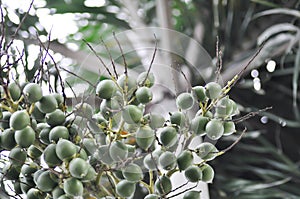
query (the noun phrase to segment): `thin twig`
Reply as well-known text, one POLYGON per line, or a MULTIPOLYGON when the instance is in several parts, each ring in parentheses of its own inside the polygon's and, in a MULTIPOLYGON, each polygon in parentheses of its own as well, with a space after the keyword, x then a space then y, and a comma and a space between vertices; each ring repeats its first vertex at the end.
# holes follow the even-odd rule
POLYGON ((116 79, 118 79, 118 75, 116 70, 116 66, 114 60, 113 61, 112 56, 106 44, 103 40, 102 37, 100 39, 106 50, 110 58, 113 69, 113 70, 115 74, 116 79))
POLYGON ((259 114, 262 112, 264 112, 268 110, 272 109, 272 107, 266 107, 266 108, 258 110, 259 111, 251 112, 243 116, 232 120, 234 123, 240 123, 246 120, 259 114))
POLYGON ((246 132, 247 130, 247 128, 245 128, 241 134, 237 139, 237 140, 234 141, 230 146, 223 150, 219 152, 219 153, 223 154, 232 149, 241 139, 246 132))
POLYGON ((61 67, 60 68, 60 69, 78 78, 84 81, 94 88, 96 88, 96 86, 86 79, 78 75, 73 72, 61 67))
POLYGON ((124 53, 123 54, 123 50, 118 39, 117 38, 115 34, 115 32, 113 32, 113 35, 116 41, 122 56, 125 69, 124 73, 125 73, 126 76, 128 76, 128 68, 124 53))
MULTIPOLYGON (((198 186, 198 182, 197 184, 192 187, 191 187, 180 192, 176 194, 172 195, 168 197, 167 198, 167 199, 175 197, 182 194, 195 188, 198 186)), ((199 192, 201 192, 200 190, 199 192)))

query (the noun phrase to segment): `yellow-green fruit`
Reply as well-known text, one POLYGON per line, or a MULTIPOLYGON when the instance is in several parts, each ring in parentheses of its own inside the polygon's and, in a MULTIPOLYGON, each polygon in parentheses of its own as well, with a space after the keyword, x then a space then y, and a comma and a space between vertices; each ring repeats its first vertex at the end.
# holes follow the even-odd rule
POLYGON ((127 179, 126 180, 133 182, 137 182, 143 179, 143 173, 141 167, 136 164, 132 163, 128 165, 122 170, 122 172, 123 176, 127 179))
POLYGON ((209 118, 207 117, 201 116, 197 116, 193 119, 192 119, 190 127, 193 132, 197 135, 204 136, 206 132, 205 133, 205 128, 208 122, 209 122, 209 118))
POLYGON ((136 187, 135 183, 131 182, 127 180, 123 180, 121 181, 117 184, 116 189, 118 195, 124 198, 130 197, 134 194, 136 187))
POLYGON ((176 104, 179 109, 187 110, 191 108, 192 108, 193 104, 194 104, 194 100, 192 95, 189 93, 182 93, 178 96, 177 96, 176 100, 176 104))
POLYGON ((53 174, 48 170, 43 172, 38 176, 36 183, 37 182, 36 184, 38 189, 44 192, 49 192, 53 190, 57 185, 57 182, 55 182, 53 174))
POLYGON ((72 176, 79 179, 83 178, 87 175, 89 164, 84 160, 80 158, 74 158, 74 160, 73 158, 69 164, 69 171, 71 175, 72 176))
POLYGON ((186 178, 189 182, 197 182, 201 180, 202 178, 202 172, 200 168, 197 166, 194 165, 190 166, 186 169, 184 174, 186 178))
POLYGON ((204 160, 208 161, 212 160, 217 156, 218 150, 214 145, 208 142, 204 142, 200 144, 195 150, 196 154, 201 158, 204 160))
POLYGON ((172 147, 176 143, 178 139, 177 134, 177 130, 173 127, 166 127, 162 128, 162 129, 160 133, 160 142, 166 147, 172 147))
POLYGON ((200 167, 200 168, 202 171, 203 176, 202 177, 202 181, 206 182, 211 183, 214 177, 214 171, 212 167, 208 164, 205 164, 200 167))
POLYGON ((196 86, 192 88, 192 91, 194 95, 199 102, 204 102, 207 98, 205 92, 205 88, 202 86, 196 86))
POLYGON ((60 139, 57 144, 56 149, 56 153, 59 158, 64 161, 65 160, 67 160, 71 158, 76 154, 77 150, 76 145, 68 140, 64 139, 60 139))
POLYGON ((183 197, 183 199, 200 199, 200 192, 198 191, 189 191, 185 193, 183 197))
POLYGON ((211 83, 206 84, 205 89, 206 87, 206 96, 210 99, 217 99, 219 96, 220 98, 220 96, 222 92, 222 88, 218 83, 214 82, 209 82, 211 83))
POLYGON ((22 150, 20 147, 16 147, 12 149, 9 154, 9 158, 10 162, 14 165, 23 165, 26 159, 27 153, 26 155, 26 151, 22 150))
POLYGON ((138 76, 137 80, 137 84, 140 86, 144 86, 149 87, 149 88, 153 86, 155 81, 155 77, 154 77, 153 73, 150 72, 149 74, 146 70, 145 72, 143 72, 138 76))
POLYGON ((74 197, 78 196, 82 196, 83 194, 83 185, 81 181, 73 177, 66 179, 63 184, 64 190, 65 193, 69 195, 74 197))
POLYGON ((147 87, 142 87, 138 88, 135 94, 136 94, 136 97, 139 102, 143 104, 149 103, 152 99, 153 95, 149 88, 147 87))
POLYGON ((18 86, 16 82, 12 82, 8 84, 8 91, 13 101, 15 101, 19 100, 19 99, 21 95, 21 90, 19 86, 18 86))
POLYGON ((14 136, 17 144, 21 147, 23 148, 27 148, 34 143, 35 139, 35 131, 29 126, 26 127, 22 129, 16 131, 14 136))
POLYGON ((47 113, 45 117, 46 118, 46 122, 51 126, 55 126, 60 125, 64 123, 66 118, 65 119, 65 115, 64 112, 59 109, 56 109, 56 110, 50 113, 47 113))
POLYGON ((14 129, 15 130, 20 130, 24 128, 30 124, 30 117, 26 110, 21 110, 14 112, 11 116, 9 122, 10 120, 10 127, 14 129))
POLYGON ((155 138, 155 134, 153 129, 152 129, 148 126, 143 126, 139 128, 136 133, 136 141, 138 146, 143 149, 146 150, 151 146, 155 138))
POLYGON ((122 112, 122 116, 125 122, 129 124, 132 124, 139 123, 142 118, 143 114, 142 110, 136 106, 134 105, 128 105, 126 106, 125 106, 122 112))
POLYGON ((207 135, 210 139, 215 140, 219 139, 223 134, 224 133, 224 129, 222 121, 221 121, 217 119, 213 119, 207 123, 205 127, 205 130, 207 135))
POLYGON ((103 80, 99 82, 96 88, 96 93, 100 98, 105 99, 109 99, 116 93, 117 89, 117 87, 114 81, 110 80, 103 80))
POLYGON ((38 158, 42 155, 42 151, 39 147, 32 145, 27 149, 27 153, 29 156, 30 157, 33 159, 37 159, 38 158))
POLYGON ((67 139, 69 138, 69 133, 68 129, 64 126, 56 126, 50 130, 49 134, 49 138, 50 142, 58 142, 58 141, 60 138, 67 139))
POLYGON ((46 113, 50 113, 57 109, 58 105, 56 100, 54 96, 52 95, 46 95, 42 97, 36 104, 36 105, 39 109, 41 112, 46 113))
POLYGON ((124 161, 128 156, 128 150, 127 146, 122 142, 120 141, 116 141, 112 143, 111 144, 109 150, 109 154, 111 158, 115 161, 124 161))
POLYGON ((91 105, 87 103, 79 103, 81 104, 77 104, 75 107, 77 115, 78 115, 84 118, 91 119, 93 115, 93 111, 94 113, 93 109, 91 105))
POLYGON ((175 168, 177 164, 176 160, 176 156, 171 152, 169 151, 165 151, 167 152, 162 153, 159 158, 158 160, 159 164, 160 165, 161 165, 163 169, 168 170, 174 169, 175 168))
POLYGON ((43 94, 41 86, 35 83, 29 83, 24 87, 23 91, 29 102, 30 103, 34 103, 40 100, 43 96, 43 94))
POLYGON ((1 147, 7 150, 11 150, 12 149, 16 146, 16 142, 14 136, 15 132, 11 129, 6 129, 0 134, 1 140, 0 138, 1 147))
POLYGON ((192 165, 193 161, 193 156, 192 152, 188 150, 185 150, 183 151, 178 155, 177 160, 177 164, 180 171, 181 169, 181 171, 186 169, 187 168, 191 165, 192 165))
POLYGON ((57 145, 55 144, 49 144, 45 149, 43 153, 43 157, 45 162, 46 162, 49 167, 52 167, 60 165, 62 162, 62 161, 57 155, 56 151, 57 145))
POLYGON ((165 175, 164 175, 160 177, 159 176, 155 183, 155 187, 156 191, 160 194, 165 195, 172 191, 172 184, 170 178, 165 175))

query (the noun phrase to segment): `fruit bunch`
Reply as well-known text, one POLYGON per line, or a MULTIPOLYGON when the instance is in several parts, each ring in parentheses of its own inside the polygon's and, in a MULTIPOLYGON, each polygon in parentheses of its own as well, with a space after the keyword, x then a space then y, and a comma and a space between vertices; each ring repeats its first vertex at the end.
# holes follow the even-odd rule
MULTIPOLYGON (((170 113, 168 118, 146 111, 146 107, 152 100, 153 95, 151 88, 155 82, 154 75, 148 71, 140 74, 137 79, 131 77, 125 74, 100 81, 95 88, 95 96, 101 99, 100 107, 94 107, 83 101, 70 108, 66 107, 64 98, 58 93, 45 94, 39 83, 26 83, 14 82, 1 86, 0 144, 1 156, 7 152, 7 161, 2 172, 3 181, 13 181, 15 194, 26 194, 28 199, 45 198, 62 199, 80 196, 87 198, 128 198, 134 195, 137 185, 145 187, 148 195, 144 199, 152 199, 165 198, 172 195, 176 189, 169 178, 178 171, 184 174, 186 182, 195 183, 202 182, 212 182, 214 175, 214 170, 208 163, 221 153, 211 142, 203 142, 195 148, 189 147, 192 139, 205 136, 214 141, 237 131, 231 117, 239 113, 236 103, 227 96, 228 87, 223 88, 217 83, 211 82, 203 86, 194 86, 190 92, 181 93, 176 99, 177 111, 170 113), (190 118, 188 112, 193 108, 199 111, 190 118)), ((191 190, 181 193, 184 199, 200 199, 200 191, 191 190)))

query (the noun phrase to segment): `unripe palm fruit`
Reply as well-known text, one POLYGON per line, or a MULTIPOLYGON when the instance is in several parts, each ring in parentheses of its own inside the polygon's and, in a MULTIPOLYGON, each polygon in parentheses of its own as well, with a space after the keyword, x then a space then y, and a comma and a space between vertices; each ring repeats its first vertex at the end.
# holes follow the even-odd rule
POLYGON ((230 121, 226 121, 228 122, 224 122, 223 124, 224 130, 224 134, 222 135, 226 136, 230 135, 236 132, 236 130, 234 122, 230 121))
POLYGON ((43 113, 36 107, 35 106, 31 114, 32 117, 39 122, 44 122, 45 120, 45 113, 43 113))
POLYGON ((123 177, 124 176, 126 179, 127 180, 131 182, 137 182, 143 179, 143 173, 141 167, 136 164, 132 163, 128 165, 122 170, 123 177))
POLYGON ((37 189, 36 188, 32 188, 30 189, 29 189, 26 195, 27 197, 27 199, 44 199, 46 196, 46 194, 41 192, 37 189))
POLYGON ((110 155, 109 150, 109 145, 103 145, 99 147, 95 155, 96 155, 96 159, 101 161, 102 163, 107 164, 109 165, 113 163, 114 161, 110 155))
POLYGON ((204 102, 207 98, 205 92, 205 88, 202 86, 196 86, 192 88, 192 92, 196 98, 199 102, 204 102))
POLYGON ((201 171, 202 169, 202 181, 210 183, 210 181, 211 183, 214 177, 214 171, 212 167, 208 164, 205 164, 200 167, 201 171))
POLYGON ((64 139, 60 139, 57 144, 56 149, 56 153, 59 158, 64 161, 67 160, 68 160, 74 156, 76 154, 77 150, 76 145, 68 140, 64 139))
POLYGON ((176 143, 178 139, 177 134, 177 130, 173 127, 166 127, 162 128, 162 129, 160 133, 160 141, 164 146, 168 147, 172 147, 176 143))
POLYGON ((73 197, 80 196, 84 195, 83 194, 83 185, 81 181, 73 177, 66 179, 63 184, 64 190, 65 193, 73 197))
POLYGON ((107 99, 102 100, 102 101, 100 105, 100 111, 103 117, 107 119, 108 119, 114 115, 114 114, 120 110, 121 110, 121 105, 120 105, 118 100, 115 98, 110 98, 112 99, 109 99, 105 100, 107 99))
POLYGON ((220 85, 218 83, 214 82, 211 82, 205 85, 206 91, 206 96, 210 99, 218 99, 216 98, 220 97, 221 93, 222 93, 222 89, 220 85))
POLYGON ((72 199, 74 197, 71 197, 66 194, 62 195, 58 198, 56 199, 72 199))
POLYGON ((163 153, 162 153, 159 158, 159 163, 162 167, 162 168, 166 170, 170 170, 176 167, 177 163, 176 161, 176 157, 172 152, 168 151, 167 151, 163 153))
POLYGON ((224 131, 224 129, 222 121, 221 121, 217 119, 213 119, 207 123, 205 129, 206 132, 208 137, 213 140, 217 140, 218 139, 223 135, 224 131))
POLYGON ((145 150, 147 150, 152 144, 155 138, 155 135, 154 130, 149 127, 150 126, 144 125, 146 126, 142 126, 137 130, 136 135, 136 142, 139 147, 145 150))
POLYGON ((42 97, 36 104, 36 105, 41 112, 46 113, 50 113, 57 109, 58 105, 56 100, 54 96, 52 95, 46 95, 42 97))
POLYGON ((2 120, 0 122, 0 127, 1 129, 5 129, 9 128, 9 123, 11 115, 11 113, 7 111, 3 111, 2 113, 3 117, 2 115, 2 120))
POLYGON ((34 83, 29 83, 24 87, 23 91, 25 95, 26 96, 29 103, 34 103, 40 100, 43 96, 42 88, 38 84, 34 83))
POLYGON ((100 98, 104 99, 108 99, 112 98, 115 94, 117 90, 117 87, 114 81, 112 80, 107 79, 100 81, 97 86, 96 89, 96 93, 100 98))
POLYGON ((128 156, 128 149, 127 147, 123 142, 119 141, 113 141, 115 142, 111 143, 109 150, 109 154, 111 158, 115 161, 121 161, 125 160, 128 156))
POLYGON ((17 180, 19 179, 20 171, 21 170, 20 165, 15 165, 11 163, 7 163, 4 167, 1 172, 2 173, 4 178, 8 180, 17 180))
POLYGON ((188 181, 191 182, 196 182, 200 181, 202 177, 202 173, 201 169, 198 166, 192 165, 190 166, 186 169, 184 174, 188 181))
POLYGON ((80 158, 74 158, 74 160, 73 158, 69 164, 69 171, 72 176, 76 178, 80 179, 86 176, 88 171, 88 169, 87 169, 89 165, 86 161, 80 158))
POLYGON ((89 165, 87 170, 89 171, 87 172, 86 176, 81 179, 82 182, 89 182, 95 179, 96 179, 97 175, 97 174, 94 168, 90 165, 89 165))
POLYGON ((206 126, 209 121, 209 118, 207 117, 201 116, 197 116, 193 119, 192 119, 190 127, 193 132, 197 135, 201 135, 199 136, 205 135, 206 131, 204 130, 206 130, 206 126))
POLYGON ((38 176, 36 183, 37 182, 36 184, 38 188, 39 189, 44 192, 49 192, 53 190, 53 188, 57 186, 57 182, 55 182, 53 174, 48 170, 43 172, 38 176))
POLYGON ((68 129, 64 126, 56 126, 50 130, 49 135, 49 141, 52 142, 58 142, 58 141, 60 138, 67 139, 69 138, 69 133, 68 129))
POLYGON ((159 199, 159 196, 155 194, 150 194, 144 197, 146 198, 143 199, 159 199))
POLYGON ((14 188, 14 192, 17 194, 23 194, 21 187, 20 181, 15 181, 13 184, 14 188))
POLYGON ((22 191, 22 193, 26 194, 30 189, 35 187, 35 185, 33 185, 29 183, 28 183, 26 178, 21 178, 19 179, 20 181, 20 187, 22 191))
POLYGON ((153 86, 155 81, 155 77, 154 77, 153 73, 150 72, 149 75, 148 72, 146 71, 142 73, 138 76, 137 81, 138 85, 141 86, 145 86, 149 88, 153 86), (147 77, 147 73, 148 75, 147 77))
POLYGON ((9 83, 7 88, 12 100, 15 101, 16 101, 20 98, 21 94, 21 90, 19 86, 18 86, 16 82, 13 82, 9 83))
POLYGON ((65 193, 62 188, 61 188, 58 186, 54 188, 51 193, 53 198, 54 199, 56 199, 60 197, 60 196, 65 194, 65 193))
POLYGON ((50 127, 46 127, 42 129, 39 134, 39 138, 41 142, 45 144, 49 144, 51 143, 49 139, 49 136, 51 129, 50 127))
POLYGON ((135 183, 131 182, 127 180, 122 180, 117 184, 116 189, 116 191, 118 195, 124 198, 126 198, 132 196, 134 194, 136 187, 135 183))
POLYGON ((160 194, 165 195, 172 191, 172 184, 170 178, 165 175, 164 175, 160 177, 159 176, 155 183, 155 187, 156 191, 160 194))
POLYGON ((26 164, 24 164, 21 168, 21 172, 23 176, 29 178, 33 178, 33 174, 38 170, 39 166, 38 167, 37 163, 33 162, 32 163, 26 164))
POLYGON ((194 101, 193 96, 189 93, 182 93, 178 96, 177 96, 176 100, 176 104, 179 109, 187 110, 191 108, 192 108, 193 104, 194 106, 194 101))
POLYGON ((34 159, 38 159, 42 154, 42 150, 36 146, 32 145, 27 149, 27 154, 28 154, 30 158, 34 159))
POLYGON ((143 114, 142 110, 136 106, 134 105, 127 105, 127 107, 126 105, 122 111, 122 117, 126 123, 131 124, 139 123, 142 118, 143 114))
POLYGON ((97 147, 98 147, 96 142, 94 138, 85 138, 82 140, 83 146, 83 147, 88 154, 91 155, 95 153, 97 149, 97 147))
POLYGON ((183 151, 178 155, 177 160, 177 164, 180 171, 184 170, 190 166, 193 162, 193 156, 192 152, 188 150, 185 150, 183 151))
POLYGON ((92 106, 90 104, 86 103, 81 103, 76 105, 75 106, 75 107, 77 115, 78 115, 84 118, 91 119, 93 115, 93 111, 94 113, 92 106))
POLYGON ((216 112, 215 115, 220 118, 226 118, 230 117, 233 110, 233 105, 231 101, 228 97, 225 97, 218 101, 218 102, 215 109, 216 112))
POLYGON ((126 85, 128 93, 130 94, 134 93, 133 92, 136 88, 137 87, 137 83, 135 79, 131 77, 127 76, 127 78, 125 74, 123 74, 120 76, 119 77, 117 81, 118 85, 123 89, 124 92, 125 90, 125 85, 126 85))
POLYGON ((136 93, 136 97, 139 102, 143 104, 147 104, 148 103, 152 100, 153 96, 153 95, 149 88, 144 86, 145 87, 140 87, 137 89, 135 95, 136 93))
POLYGON ((185 193, 183 197, 183 199, 200 199, 200 192, 198 191, 189 191, 185 193))
POLYGON ((213 159, 217 156, 218 150, 214 145, 208 142, 204 142, 202 143, 197 147, 195 151, 198 156, 204 160, 209 161, 213 159))
POLYGON ((15 133, 13 130, 8 128, 9 129, 5 129, 2 133, 1 131, 0 137, 1 137, 0 141, 1 145, 0 146, 5 149, 7 150, 11 150, 12 149, 16 146, 16 142, 14 137, 15 133))
POLYGON ((171 123, 177 125, 178 127, 182 127, 185 126, 186 122, 186 118, 184 114, 184 113, 178 111, 178 112, 171 113, 170 120, 171 123))
POLYGON ((63 162, 62 161, 58 156, 56 152, 57 145, 55 144, 49 144, 45 149, 43 153, 43 158, 45 162, 46 162, 49 167, 54 167, 59 165, 63 162))
POLYGON ((16 131, 14 136, 15 138, 16 143, 21 147, 23 148, 27 148, 34 143, 35 139, 35 131, 29 126, 26 127, 22 129, 16 131))
POLYGON ((51 93, 52 97, 53 95, 56 100, 58 105, 59 107, 64 101, 64 99, 62 95, 58 93, 51 93))
POLYGON ((151 153, 147 154, 144 158, 143 163, 145 167, 149 170, 155 170, 157 169, 158 161, 159 158, 162 153, 162 151, 161 150, 157 150, 153 152, 151 156, 151 153))
POLYGON ((144 121, 145 119, 149 125, 152 129, 154 129, 158 128, 163 127, 163 126, 165 122, 165 120, 163 116, 159 114, 152 113, 148 113, 150 114, 146 114, 144 117, 144 121))
POLYGON ((45 117, 46 118, 46 122, 51 126, 55 126, 60 125, 64 123, 66 118, 65 119, 65 114, 60 109, 56 109, 56 110, 50 113, 47 113, 45 117))
POLYGON ((9 154, 9 161, 14 165, 23 165, 26 159, 27 153, 26 155, 26 151, 22 150, 20 147, 16 147, 12 149, 9 154))
POLYGON ((10 127, 14 129, 15 130, 20 130, 24 128, 30 124, 30 119, 29 115, 26 110, 21 110, 14 112, 11 116, 9 122, 10 120, 9 124, 10 122, 10 127))

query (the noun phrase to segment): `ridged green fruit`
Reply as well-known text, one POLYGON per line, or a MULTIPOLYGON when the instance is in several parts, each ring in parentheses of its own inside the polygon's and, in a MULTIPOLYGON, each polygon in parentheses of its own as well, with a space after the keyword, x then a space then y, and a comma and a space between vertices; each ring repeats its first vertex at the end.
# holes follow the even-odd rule
POLYGON ((36 183, 37 187, 37 188, 44 192, 49 192, 53 190, 57 185, 57 182, 55 182, 53 174, 48 170, 43 172, 38 176, 36 183))
POLYGON ((204 160, 208 161, 212 160, 217 156, 218 150, 214 145, 208 142, 204 142, 200 144, 195 150, 196 154, 201 158, 204 160))
POLYGON ((176 104, 179 109, 187 110, 191 108, 192 108, 193 104, 194 106, 194 101, 193 96, 189 93, 182 93, 178 96, 177 96, 176 100, 176 104))
POLYGON ((192 91, 194 95, 199 102, 204 102, 207 98, 205 92, 205 88, 202 86, 196 86, 192 88, 192 91))
POLYGON ((171 170, 175 168, 177 164, 176 157, 172 152, 169 151, 165 151, 167 152, 162 153, 159 158, 159 162, 160 166, 162 166, 163 169, 167 170, 171 170))
POLYGON ((83 194, 83 185, 81 181, 73 177, 66 179, 63 184, 64 186, 64 192, 69 195, 74 197, 78 196, 82 196, 83 194))
POLYGON ((99 82, 96 88, 96 93, 100 98, 105 99, 109 99, 113 97, 117 90, 117 87, 114 81, 110 80, 106 79, 108 80, 103 80, 99 82))
POLYGON ((64 123, 66 118, 65 119, 65 115, 63 111, 59 109, 57 109, 50 113, 47 113, 45 116, 46 122, 51 126, 55 126, 60 125, 64 123))
POLYGON ((139 128, 136 133, 136 142, 139 147, 145 150, 147 150, 152 144, 155 138, 155 135, 154 130, 150 128, 151 127, 145 125, 139 128))
POLYGON ((200 192, 198 191, 189 191, 185 193, 183 197, 183 199, 200 199, 200 192))
POLYGON ((64 139, 60 139, 57 144, 56 149, 56 153, 59 158, 64 161, 67 160, 68 160, 73 157, 77 152, 77 150, 76 145, 68 140, 64 139))
POLYGON ((220 98, 220 96, 222 92, 222 88, 218 83, 214 82, 211 82, 205 85, 206 91, 206 96, 210 99, 217 99, 219 96, 220 98))
POLYGON ((211 183, 214 178, 214 171, 212 167, 208 164, 205 164, 200 167, 200 168, 202 171, 203 176, 202 177, 202 181, 209 183, 211 183))
POLYGON ((142 72, 138 77, 137 80, 137 84, 140 86, 144 86, 149 87, 149 88, 153 86, 155 81, 155 77, 154 77, 153 73, 150 72, 149 75, 147 71, 144 71, 146 72, 142 72))
POLYGON ((118 195, 124 198, 126 198, 132 196, 134 194, 136 187, 135 183, 131 182, 127 180, 122 180, 117 184, 116 189, 116 191, 118 195))
POLYGON ((36 104, 36 105, 41 112, 46 113, 50 113, 54 111, 58 108, 58 105, 56 100, 54 96, 52 95, 46 95, 42 97, 36 104))
POLYGON ((50 130, 49 134, 49 138, 50 142, 58 142, 58 141, 60 138, 67 139, 69 138, 69 133, 68 129, 64 126, 56 126, 50 130))
POLYGON ((172 191, 172 184, 170 178, 165 175, 164 175, 160 177, 159 176, 155 183, 155 187, 156 191, 160 194, 165 195, 172 191))
POLYGON ((19 100, 19 99, 21 95, 21 90, 19 86, 18 86, 16 82, 11 82, 10 84, 9 82, 7 89, 8 87, 8 91, 13 101, 15 101, 19 100))
POLYGON ((192 166, 193 160, 193 156, 192 152, 188 150, 185 150, 183 151, 178 155, 177 160, 177 164, 180 171, 184 170, 190 166, 191 164, 192 166))
POLYGON ((122 142, 120 141, 116 141, 112 143, 111 144, 109 150, 109 154, 111 158, 115 161, 121 161, 125 160, 128 156, 128 150, 127 146, 122 142))
POLYGON ((179 127, 184 127, 186 124, 186 115, 185 117, 184 113, 177 111, 178 112, 171 113, 170 118, 170 122, 173 124, 177 125, 179 127))
POLYGON ((16 143, 21 147, 23 148, 27 148, 34 143, 35 139, 35 131, 29 126, 26 127, 22 129, 16 131, 14 136, 15 138, 16 143))
POLYGON ((126 123, 130 124, 134 124, 139 123, 143 116, 143 113, 141 109, 134 105, 127 105, 127 107, 126 105, 122 111, 122 117, 126 123))
POLYGON ((26 151, 25 151, 19 147, 16 147, 12 149, 9 154, 9 161, 14 165, 23 165, 25 162, 27 156, 26 151))
POLYGON ((91 119, 93 115, 93 109, 91 105, 87 103, 79 103, 81 104, 77 104, 75 107, 76 111, 76 114, 84 118, 91 119))
POLYGON ((61 165, 62 162, 61 158, 60 160, 56 153, 56 149, 57 145, 55 144, 49 144, 45 149, 43 153, 43 157, 45 162, 46 162, 49 167, 54 167, 60 165, 61 165))
POLYGON ((122 170, 123 177, 124 176, 126 179, 127 180, 131 182, 137 182, 143 179, 143 173, 141 167, 136 164, 132 163, 128 165, 122 170))
POLYGON ((42 99, 43 95, 42 89, 39 84, 33 83, 29 83, 24 87, 23 91, 25 95, 26 96, 29 103, 34 103, 42 99))
POLYGON ((0 138, 1 147, 7 150, 11 150, 12 149, 16 146, 16 142, 14 137, 15 133, 13 130, 8 128, 9 129, 5 129, 0 135, 1 139, 0 138))
POLYGON ((11 116, 9 122, 10 120, 10 127, 14 129, 15 130, 20 130, 24 128, 30 124, 30 117, 26 110, 21 110, 14 112, 11 116))
POLYGON ((71 175, 72 176, 79 179, 83 178, 87 175, 89 164, 84 160, 80 158, 74 158, 74 160, 73 158, 69 164, 69 171, 71 175))
POLYGON ((172 147, 176 143, 178 139, 177 130, 173 127, 166 127, 162 128, 162 129, 160 133, 160 142, 166 147, 172 147))
POLYGON ((153 95, 149 88, 147 87, 139 87, 136 92, 135 95, 136 93, 136 97, 139 102, 143 104, 147 104, 148 103, 152 100, 153 96, 153 95))
POLYGON ((223 133, 224 133, 224 129, 222 121, 221 121, 217 119, 213 119, 207 123, 205 127, 205 130, 207 135, 210 139, 215 140, 220 139, 218 138, 222 137, 223 133))
POLYGON ((197 182, 201 180, 202 178, 202 173, 201 169, 198 166, 192 165, 190 166, 186 169, 184 174, 186 178, 189 182, 197 182))
POLYGON ((198 135, 202 136, 206 134, 205 128, 208 122, 209 122, 209 118, 208 117, 200 116, 196 116, 196 117, 192 119, 190 127, 193 132, 197 135, 198 135))
POLYGON ((27 154, 28 154, 30 158, 35 159, 39 158, 42 154, 42 151, 39 147, 32 145, 27 149, 27 154))

